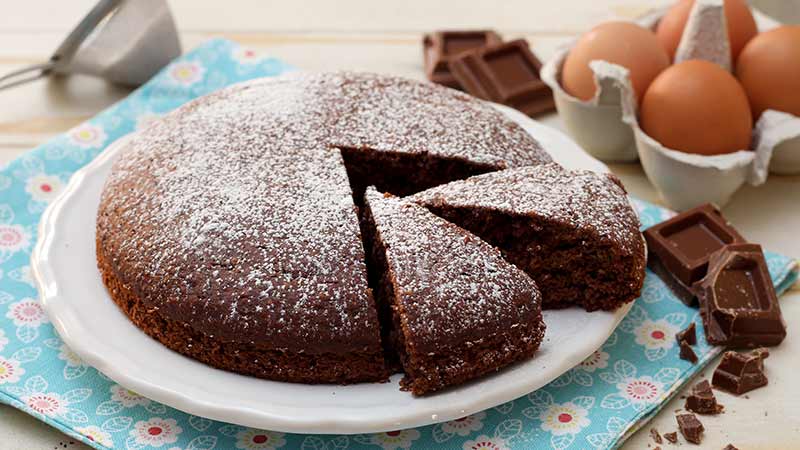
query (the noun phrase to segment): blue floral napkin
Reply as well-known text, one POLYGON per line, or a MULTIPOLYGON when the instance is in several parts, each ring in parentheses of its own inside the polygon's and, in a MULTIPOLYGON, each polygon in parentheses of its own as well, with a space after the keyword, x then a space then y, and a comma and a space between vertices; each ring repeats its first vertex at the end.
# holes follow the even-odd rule
MULTIPOLYGON (((691 322, 700 323, 696 310, 682 305, 658 278, 648 271, 642 296, 601 349, 544 388, 494 408, 458 420, 415 429, 364 435, 300 435, 253 429, 192 416, 140 396, 120 386, 81 361, 57 336, 38 300, 28 263, 41 213, 77 169, 83 166, 114 140, 191 99, 238 81, 283 73, 291 68, 279 61, 226 41, 215 39, 175 61, 142 88, 94 118, 30 152, 0 170, 0 400, 27 413, 96 448, 141 449, 232 449, 267 450, 282 448, 312 450, 356 448, 371 449, 446 448, 484 450, 547 448, 614 448, 650 418, 678 389, 719 352, 700 336, 697 352, 701 362, 693 365, 679 359, 674 334, 691 322)), ((770 252, 767 256, 771 276, 780 293, 798 278, 791 259, 770 252)), ((672 213, 645 202, 635 202, 645 227, 666 219, 672 213)))

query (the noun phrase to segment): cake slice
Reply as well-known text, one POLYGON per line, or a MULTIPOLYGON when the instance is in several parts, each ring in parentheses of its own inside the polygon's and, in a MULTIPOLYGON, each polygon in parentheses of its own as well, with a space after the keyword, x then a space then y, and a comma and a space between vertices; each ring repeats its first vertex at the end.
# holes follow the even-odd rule
POLYGON ((388 353, 396 353, 405 375, 401 385, 418 396, 472 379, 533 355, 544 334, 539 292, 534 281, 523 272, 504 260, 500 252, 467 231, 434 215, 420 206, 370 188, 366 191, 363 226, 370 276, 370 284, 374 291, 382 324, 384 345, 388 353))
POLYGON ((501 250, 506 258, 531 276, 542 292, 544 308, 561 308, 577 304, 588 310, 612 310, 638 297, 643 283, 646 262, 645 249, 637 217, 620 182, 615 176, 587 171, 569 171, 556 164, 545 164, 539 166, 518 168, 484 174, 433 188, 414 195, 409 200, 424 206, 437 215, 470 231, 501 250))

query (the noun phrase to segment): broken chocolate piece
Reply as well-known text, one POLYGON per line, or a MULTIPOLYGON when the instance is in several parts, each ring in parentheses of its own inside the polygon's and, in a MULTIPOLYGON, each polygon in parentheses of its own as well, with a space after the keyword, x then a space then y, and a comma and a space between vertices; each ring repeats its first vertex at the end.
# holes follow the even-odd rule
POLYGON ((786 337, 786 326, 783 320, 777 296, 769 274, 767 264, 760 246, 755 244, 733 244, 720 249, 711 256, 707 275, 695 285, 695 291, 699 299, 706 337, 710 344, 734 347, 748 347, 771 346, 779 344, 786 337))
POLYGON ((551 89, 538 76, 542 64, 529 48, 528 43, 524 40, 516 40, 499 45, 475 49, 461 54, 450 61, 450 68, 454 76, 465 91, 479 98, 510 106, 530 116, 555 109, 555 104, 551 89))
POLYGON ((667 441, 673 444, 677 443, 678 441, 677 432, 671 432, 669 433, 665 433, 663 436, 667 441))
POLYGON ((708 381, 704 380, 693 387, 691 395, 688 396, 685 403, 685 409, 692 412, 700 414, 708 414, 715 415, 720 413, 724 408, 723 406, 717 403, 715 396, 708 381))
POLYGON ((684 360, 688 361, 694 364, 698 361, 698 357, 687 341, 684 340, 679 342, 679 357, 684 360))
POLYGON ((433 82, 457 89, 461 87, 450 71, 449 63, 453 57, 463 52, 477 48, 487 46, 499 45, 502 41, 501 37, 495 32, 490 30, 474 30, 472 31, 438 31, 431 34, 426 34, 423 39, 424 67, 427 78, 433 82))
POLYGON ((706 275, 709 259, 712 253, 729 244, 746 242, 713 205, 705 204, 677 215, 670 219, 647 229, 644 233, 649 252, 649 266, 672 290, 685 304, 692 305, 697 302, 691 286, 706 275))
POLYGON ((663 442, 662 438, 658 431, 654 428, 650 428, 650 435, 653 440, 656 444, 662 444, 663 442))
POLYGON ((685 440, 691 443, 699 445, 701 443, 704 430, 702 423, 697 418, 694 414, 681 414, 676 416, 679 429, 685 440))
POLYGON ((727 447, 722 448, 724 449, 722 450, 739 450, 739 449, 731 444, 729 444, 725 446, 727 447))
POLYGON ((747 353, 741 353, 733 351, 728 351, 724 353, 721 361, 717 368, 714 372, 712 378, 712 383, 714 387, 720 389, 739 395, 760 387, 764 386, 769 382, 764 372, 764 359, 768 357, 769 353, 767 349, 757 349, 747 353))
POLYGON ((691 322, 685 329, 681 331, 676 334, 676 340, 680 343, 685 341, 687 344, 692 346, 697 344, 696 331, 696 326, 694 322, 691 322))

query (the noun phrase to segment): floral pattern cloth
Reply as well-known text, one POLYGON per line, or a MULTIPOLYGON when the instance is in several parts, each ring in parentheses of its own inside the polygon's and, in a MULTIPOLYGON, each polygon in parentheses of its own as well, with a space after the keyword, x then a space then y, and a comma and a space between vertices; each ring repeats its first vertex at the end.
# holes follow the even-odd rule
MULTIPOLYGON (((192 416, 143 397, 119 385, 87 365, 58 338, 40 302, 30 273, 29 260, 40 214, 73 174, 118 137, 133 131, 188 100, 242 80, 282 73, 291 69, 282 62, 224 40, 214 40, 181 57, 129 97, 94 118, 0 169, 0 401, 26 412, 95 448, 140 449, 243 449, 247 450, 300 449, 304 450, 445 448, 476 450, 526 449, 535 448, 575 449, 615 447, 653 415, 661 405, 720 351, 699 338, 699 363, 694 365, 679 359, 674 333, 694 321, 700 326, 697 310, 682 305, 658 278, 648 271, 642 296, 606 343, 586 360, 541 389, 497 407, 456 420, 420 428, 361 435, 303 435, 253 429, 192 416)), ((770 252, 767 256, 771 277, 781 292, 797 279, 792 260, 770 252)), ((666 219, 670 212, 637 200, 636 205, 645 227, 666 219)))

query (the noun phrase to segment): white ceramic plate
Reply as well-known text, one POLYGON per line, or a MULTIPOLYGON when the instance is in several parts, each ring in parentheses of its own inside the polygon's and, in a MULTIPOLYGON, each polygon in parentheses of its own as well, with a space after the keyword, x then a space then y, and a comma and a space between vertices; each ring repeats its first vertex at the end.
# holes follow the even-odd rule
MULTIPOLYGON (((46 310, 63 340, 84 360, 120 384, 147 397, 195 415, 258 428, 301 433, 368 433, 420 426, 458 418, 511 400, 541 387, 585 359, 605 341, 628 310, 630 305, 613 312, 588 313, 575 309, 544 312, 547 331, 540 349, 534 358, 473 382, 427 397, 415 398, 399 389, 400 374, 393 376, 390 383, 367 383, 348 386, 306 385, 268 381, 217 370, 171 351, 140 331, 119 311, 106 292, 95 263, 95 219, 101 191, 115 156, 123 147, 122 138, 74 176, 64 191, 45 213, 41 222, 39 239, 32 258, 32 264, 46 310)), ((557 161, 568 167, 607 171, 606 167, 586 154, 562 133, 544 126, 513 110, 500 109, 536 137, 557 161)))

